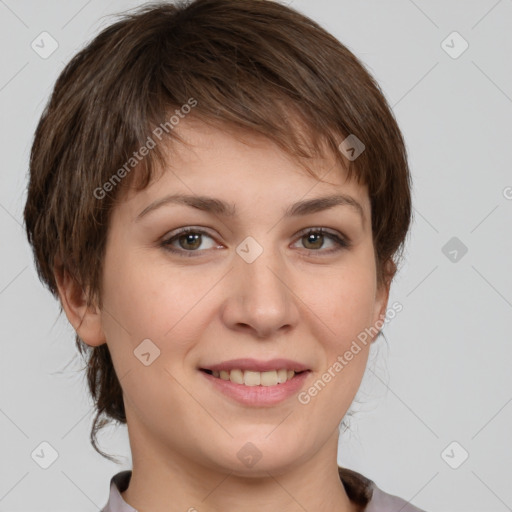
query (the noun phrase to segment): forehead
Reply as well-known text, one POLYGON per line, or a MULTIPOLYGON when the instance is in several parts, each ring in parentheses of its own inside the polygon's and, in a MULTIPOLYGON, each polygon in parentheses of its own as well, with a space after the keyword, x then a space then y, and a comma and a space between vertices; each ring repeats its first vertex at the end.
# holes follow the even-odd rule
POLYGON ((342 194, 361 206, 363 217, 369 216, 370 203, 366 186, 358 184, 354 179, 348 180, 346 171, 331 152, 325 151, 322 157, 306 159, 293 157, 268 138, 255 132, 237 131, 225 126, 213 126, 189 117, 179 124, 179 136, 186 144, 173 140, 160 148, 165 156, 165 164, 156 168, 155 176, 144 190, 129 189, 124 196, 121 206, 133 216, 135 209, 138 215, 149 203, 169 195, 216 197, 224 204, 224 213, 230 210, 233 216, 238 215, 245 205, 252 204, 255 208, 296 203, 301 200, 342 194), (313 176, 306 171, 305 166, 313 172, 313 176))

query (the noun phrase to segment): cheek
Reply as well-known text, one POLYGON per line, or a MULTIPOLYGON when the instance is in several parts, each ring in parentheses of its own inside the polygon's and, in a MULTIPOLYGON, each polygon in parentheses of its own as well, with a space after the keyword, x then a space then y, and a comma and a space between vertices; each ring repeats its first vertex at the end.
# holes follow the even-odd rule
POLYGON ((322 293, 317 292, 312 299, 307 321, 313 329, 312 336, 322 344, 322 358, 317 378, 312 384, 299 398, 302 403, 306 403, 317 416, 326 419, 331 427, 342 419, 356 395, 366 368, 370 346, 370 339, 366 334, 366 329, 371 325, 373 317, 375 294, 374 274, 368 270, 373 267, 363 265, 359 266, 355 265, 344 271, 332 275, 322 293))
POLYGON ((333 349, 341 350, 354 339, 372 323, 375 309, 375 297, 376 289, 375 274, 371 259, 362 254, 361 257, 354 258, 354 264, 335 270, 322 278, 320 287, 316 287, 316 291, 312 294, 310 289, 305 302, 318 317, 316 324, 322 333, 318 333, 318 339, 324 339, 333 349))
POLYGON ((169 265, 161 262, 150 264, 134 251, 131 256, 116 260, 115 255, 106 261, 104 283, 104 327, 107 339, 114 347, 121 342, 126 346, 127 339, 134 348, 145 339, 150 339, 159 347, 168 347, 171 340, 173 352, 187 347, 190 341, 198 337, 194 334, 202 327, 197 317, 201 302, 219 279, 219 276, 212 276, 204 273, 200 275, 191 268, 187 269, 176 267, 171 269, 169 265))

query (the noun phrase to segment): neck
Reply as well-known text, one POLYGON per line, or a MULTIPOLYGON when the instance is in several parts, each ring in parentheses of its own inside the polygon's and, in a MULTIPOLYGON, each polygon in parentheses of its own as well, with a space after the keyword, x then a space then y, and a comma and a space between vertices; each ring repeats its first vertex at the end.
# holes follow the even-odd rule
POLYGON ((134 442, 135 433, 130 432, 133 464, 132 475, 128 489, 122 493, 123 500, 139 511, 166 512, 176 511, 203 512, 229 512, 241 510, 248 512, 302 512, 306 510, 318 512, 354 512, 358 509, 349 499, 339 477, 336 457, 339 432, 337 428, 326 444, 311 459, 295 461, 285 468, 261 469, 257 472, 252 470, 250 476, 214 466, 214 461, 202 461, 198 463, 176 451, 170 453, 159 447, 152 447, 141 441, 149 437, 143 436, 134 442), (133 445, 142 448, 138 453, 133 450, 133 445))

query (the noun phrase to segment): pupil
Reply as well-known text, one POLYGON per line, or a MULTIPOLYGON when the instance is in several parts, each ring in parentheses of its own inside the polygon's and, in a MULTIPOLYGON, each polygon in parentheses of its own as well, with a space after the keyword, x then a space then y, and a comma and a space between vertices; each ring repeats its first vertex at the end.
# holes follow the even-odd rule
MULTIPOLYGON (((306 235, 307 240, 307 244, 308 243, 312 242, 317 249, 318 247, 318 240, 321 240, 322 235, 320 234, 309 234, 311 235, 306 235), (316 246, 314 240, 316 237, 317 241, 316 246)), ((320 245, 321 247, 321 242, 320 245)))
POLYGON ((196 248, 201 245, 199 240, 201 235, 197 234, 187 234, 181 238, 185 238, 186 242, 184 243, 188 244, 190 240, 191 242, 192 248, 196 248), (196 242, 194 245, 194 241, 196 242))

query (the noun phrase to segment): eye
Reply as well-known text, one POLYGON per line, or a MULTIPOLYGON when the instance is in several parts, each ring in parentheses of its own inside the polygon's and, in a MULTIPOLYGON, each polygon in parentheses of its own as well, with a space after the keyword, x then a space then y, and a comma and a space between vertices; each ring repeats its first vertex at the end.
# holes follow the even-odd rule
MULTIPOLYGON (((201 247, 203 241, 202 238, 205 237, 213 239, 206 231, 196 228, 188 227, 182 229, 173 236, 161 242, 161 245, 164 249, 174 253, 179 253, 180 255, 191 256, 195 256, 194 252, 201 252, 197 250, 201 247), (175 248, 174 243, 177 242, 181 248, 175 248)), ((214 244, 211 244, 210 247, 206 247, 206 249, 212 248, 214 244)))
MULTIPOLYGON (((160 245, 167 251, 188 257, 194 257, 200 254, 194 254, 204 252, 200 249, 203 244, 204 237, 214 241, 213 237, 203 230, 198 228, 190 227, 180 229, 177 233, 162 241, 160 245), (174 246, 177 243, 179 247, 174 246)), ((351 247, 349 240, 334 232, 327 231, 323 228, 311 228, 301 233, 298 241, 302 242, 309 253, 329 254, 351 247), (330 249, 320 251, 324 245, 326 239, 329 240, 334 247, 330 249)), ((215 248, 215 243, 210 243, 210 247, 202 247, 203 250, 215 248)))
POLYGON ((322 254, 330 254, 350 247, 350 242, 345 238, 334 232, 329 232, 322 228, 310 228, 305 232, 303 232, 299 240, 304 244, 309 253, 318 252, 322 254), (322 247, 326 238, 331 241, 334 247, 328 250, 319 251, 322 247))

